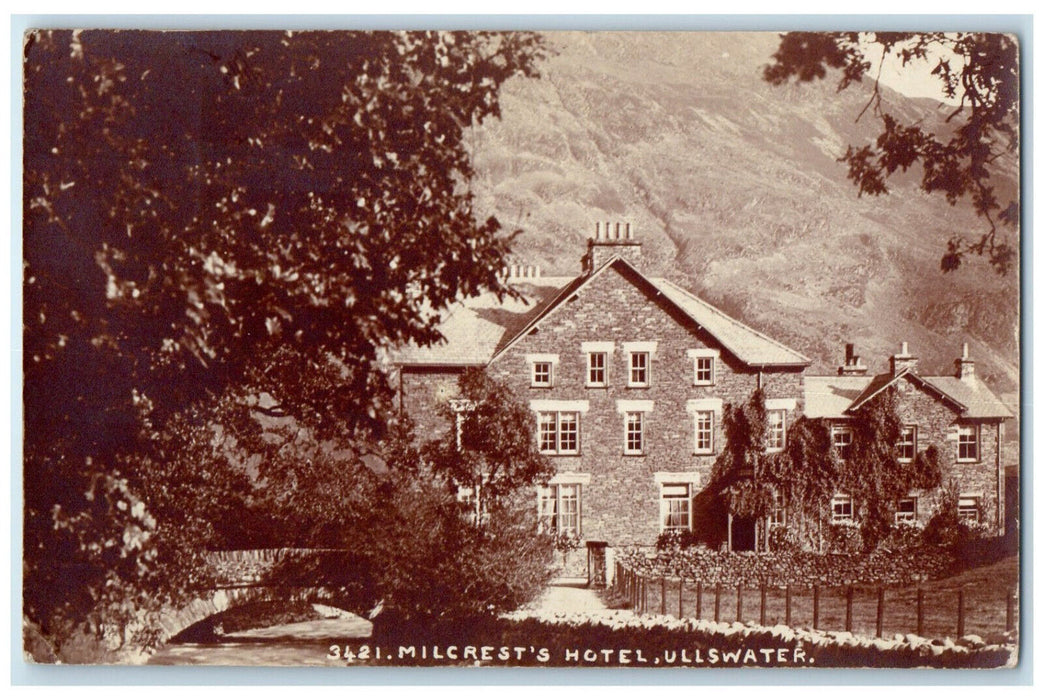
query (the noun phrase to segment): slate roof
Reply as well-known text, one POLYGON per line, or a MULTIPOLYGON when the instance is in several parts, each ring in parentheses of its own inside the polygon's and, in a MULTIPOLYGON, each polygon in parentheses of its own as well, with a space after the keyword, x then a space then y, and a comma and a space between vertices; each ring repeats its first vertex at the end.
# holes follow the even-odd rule
POLYGON ((805 403, 804 412, 808 418, 844 418, 875 395, 901 378, 906 377, 909 381, 942 396, 962 418, 989 419, 1011 418, 1015 415, 981 382, 976 379, 972 382, 963 381, 954 376, 922 376, 908 370, 893 376, 890 372, 871 376, 805 376, 804 381, 805 403))
POLYGON ((445 338, 443 342, 427 347, 409 345, 389 352, 392 363, 404 365, 441 366, 481 366, 487 364, 506 336, 512 336, 528 322, 557 290, 570 282, 573 278, 553 277, 529 278, 514 287, 524 295, 524 300, 504 298, 501 302, 493 293, 485 293, 454 304, 445 313, 439 329, 445 338))
POLYGON ((715 338, 733 354, 745 363, 752 366, 779 366, 783 365, 806 366, 812 363, 810 359, 738 321, 677 285, 663 278, 649 279, 662 293, 715 338))
POLYGON ((405 365, 458 366, 484 365, 561 307, 563 301, 582 291, 585 286, 616 264, 628 269, 716 339, 742 362, 751 366, 786 366, 803 367, 811 364, 809 359, 743 324, 666 279, 645 277, 626 260, 615 256, 593 273, 573 278, 565 277, 526 278, 518 281, 530 304, 505 298, 501 304, 493 294, 485 294, 456 304, 448 310, 439 329, 447 341, 427 348, 412 346, 391 353, 392 362, 405 365))

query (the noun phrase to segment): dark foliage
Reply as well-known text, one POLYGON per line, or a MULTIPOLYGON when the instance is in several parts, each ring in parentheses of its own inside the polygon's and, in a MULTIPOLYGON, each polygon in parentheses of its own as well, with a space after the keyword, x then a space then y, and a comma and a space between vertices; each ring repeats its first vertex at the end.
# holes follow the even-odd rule
POLYGON ((941 193, 951 205, 967 197, 989 228, 970 242, 959 232, 954 233, 941 260, 942 271, 957 270, 968 253, 987 256, 996 271, 1006 274, 1017 261, 1017 248, 1000 228, 1019 229, 1018 193, 1012 194, 1009 202, 1002 199, 992 175, 1017 161, 1019 145, 1019 47, 1013 35, 977 33, 834 33, 792 32, 783 35, 772 63, 764 69, 764 79, 777 86, 793 79, 806 82, 826 78, 829 69, 840 70, 839 91, 872 75, 875 87, 863 114, 869 109, 881 122, 881 132, 872 144, 850 146, 841 160, 848 165, 848 177, 859 189, 860 194, 878 195, 888 193, 887 179, 916 165, 921 169, 920 188, 927 193, 941 193), (876 70, 888 55, 899 59, 904 67, 914 64, 932 65, 942 95, 959 103, 947 116, 945 128, 932 132, 919 123, 907 124, 884 100, 873 64, 867 54, 871 47, 884 52, 876 70))
MULTIPOLYGON (((340 490, 327 487, 331 470, 357 469, 361 455, 292 460, 278 450, 303 455, 331 438, 381 436, 391 393, 381 367, 381 349, 401 342, 431 343, 444 305, 486 289, 508 293, 498 277, 510 240, 495 220, 476 221, 468 182, 472 171, 464 138, 471 125, 499 114, 498 88, 513 75, 532 75, 543 48, 534 35, 493 33, 171 32, 42 31, 28 35, 25 44, 24 220, 25 614, 56 640, 67 629, 140 614, 139 603, 160 601, 191 584, 192 554, 246 500, 242 465, 208 447, 205 428, 217 413, 234 422, 209 438, 259 449, 251 458, 271 488, 273 513, 295 511, 304 533, 330 539, 343 524, 328 517, 340 490), (266 447, 251 414, 295 421, 309 447, 286 435, 266 447), (226 399, 234 409, 210 411, 199 406, 226 399)), ((214 537, 261 538, 267 526, 247 501, 238 537, 232 528, 214 537)))

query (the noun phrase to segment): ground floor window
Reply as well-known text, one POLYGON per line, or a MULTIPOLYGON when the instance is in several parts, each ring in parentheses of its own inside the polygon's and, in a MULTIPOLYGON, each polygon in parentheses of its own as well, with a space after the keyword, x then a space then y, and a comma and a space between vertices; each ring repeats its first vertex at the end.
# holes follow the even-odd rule
POLYGON ((770 526, 784 526, 786 523, 786 510, 783 498, 779 493, 773 493, 773 502, 769 517, 769 522, 770 526))
POLYGON ((912 523, 916 522, 917 516, 917 499, 914 497, 909 497, 898 500, 895 515, 895 521, 897 524, 902 523, 912 523))
POLYGON ((581 531, 581 484, 553 484, 541 489, 540 496, 540 524, 544 531, 577 536, 581 531))
POLYGON ((980 502, 978 497, 960 497, 958 501, 958 517, 962 520, 972 522, 980 522, 981 518, 981 511, 980 502))
POLYGON ((852 522, 854 518, 853 500, 849 495, 839 494, 834 496, 831 503, 832 513, 832 523, 852 522))
POLYGON ((691 529, 691 484, 674 484, 666 483, 661 485, 661 519, 662 531, 685 531, 691 529))

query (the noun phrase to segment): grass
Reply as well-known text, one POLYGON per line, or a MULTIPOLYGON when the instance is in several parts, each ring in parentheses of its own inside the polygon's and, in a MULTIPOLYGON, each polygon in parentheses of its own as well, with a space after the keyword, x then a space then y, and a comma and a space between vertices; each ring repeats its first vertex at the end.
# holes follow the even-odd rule
MULTIPOLYGON (((925 582, 919 586, 924 593, 923 634, 927 637, 956 637, 958 632, 958 599, 960 589, 964 589, 964 633, 984 636, 1006 632, 1008 594, 1018 588, 1018 558, 1012 555, 993 564, 965 571, 949 578, 925 582)), ((883 637, 917 632, 917 585, 884 590, 883 637)), ((661 585, 659 579, 650 579, 647 586, 647 613, 659 613, 663 608, 669 615, 678 616, 680 601, 682 617, 697 617, 697 583, 687 580, 679 591, 679 579, 667 579, 665 600, 661 609, 661 585)), ((876 633, 878 596, 876 587, 856 585, 853 589, 852 614, 852 632, 870 636, 876 633)), ((820 587, 818 630, 840 630, 846 629, 846 603, 844 587, 820 587)), ((791 587, 791 627, 813 627, 813 590, 809 587, 791 587)), ((764 618, 766 625, 786 624, 786 603, 785 588, 766 588, 764 618)), ((760 589, 744 588, 742 592, 742 621, 760 623, 762 616, 760 589)), ((718 619, 725 622, 737 620, 737 588, 722 587, 717 598, 718 619)), ((716 592, 714 588, 702 588, 699 616, 705 619, 715 619, 716 592)), ((616 593, 609 596, 609 605, 628 605, 626 597, 616 593)), ((1018 603, 1016 599, 1014 612, 1017 625, 1018 603)))

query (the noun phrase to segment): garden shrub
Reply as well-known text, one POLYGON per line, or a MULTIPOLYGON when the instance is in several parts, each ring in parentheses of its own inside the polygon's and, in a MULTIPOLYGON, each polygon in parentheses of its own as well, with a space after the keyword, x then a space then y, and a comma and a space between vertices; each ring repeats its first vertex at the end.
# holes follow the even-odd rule
POLYGON ((827 553, 838 554, 853 554, 863 551, 863 540, 861 528, 854 523, 846 523, 831 523, 824 528, 824 548, 827 553))
POLYGON ((805 547, 799 534, 792 529, 784 526, 776 526, 769 529, 769 548, 772 554, 795 553, 805 551, 805 547))
POLYGON ((701 546, 702 542, 694 531, 688 530, 669 530, 660 534, 656 543, 656 549, 661 551, 685 549, 696 546, 701 546))

